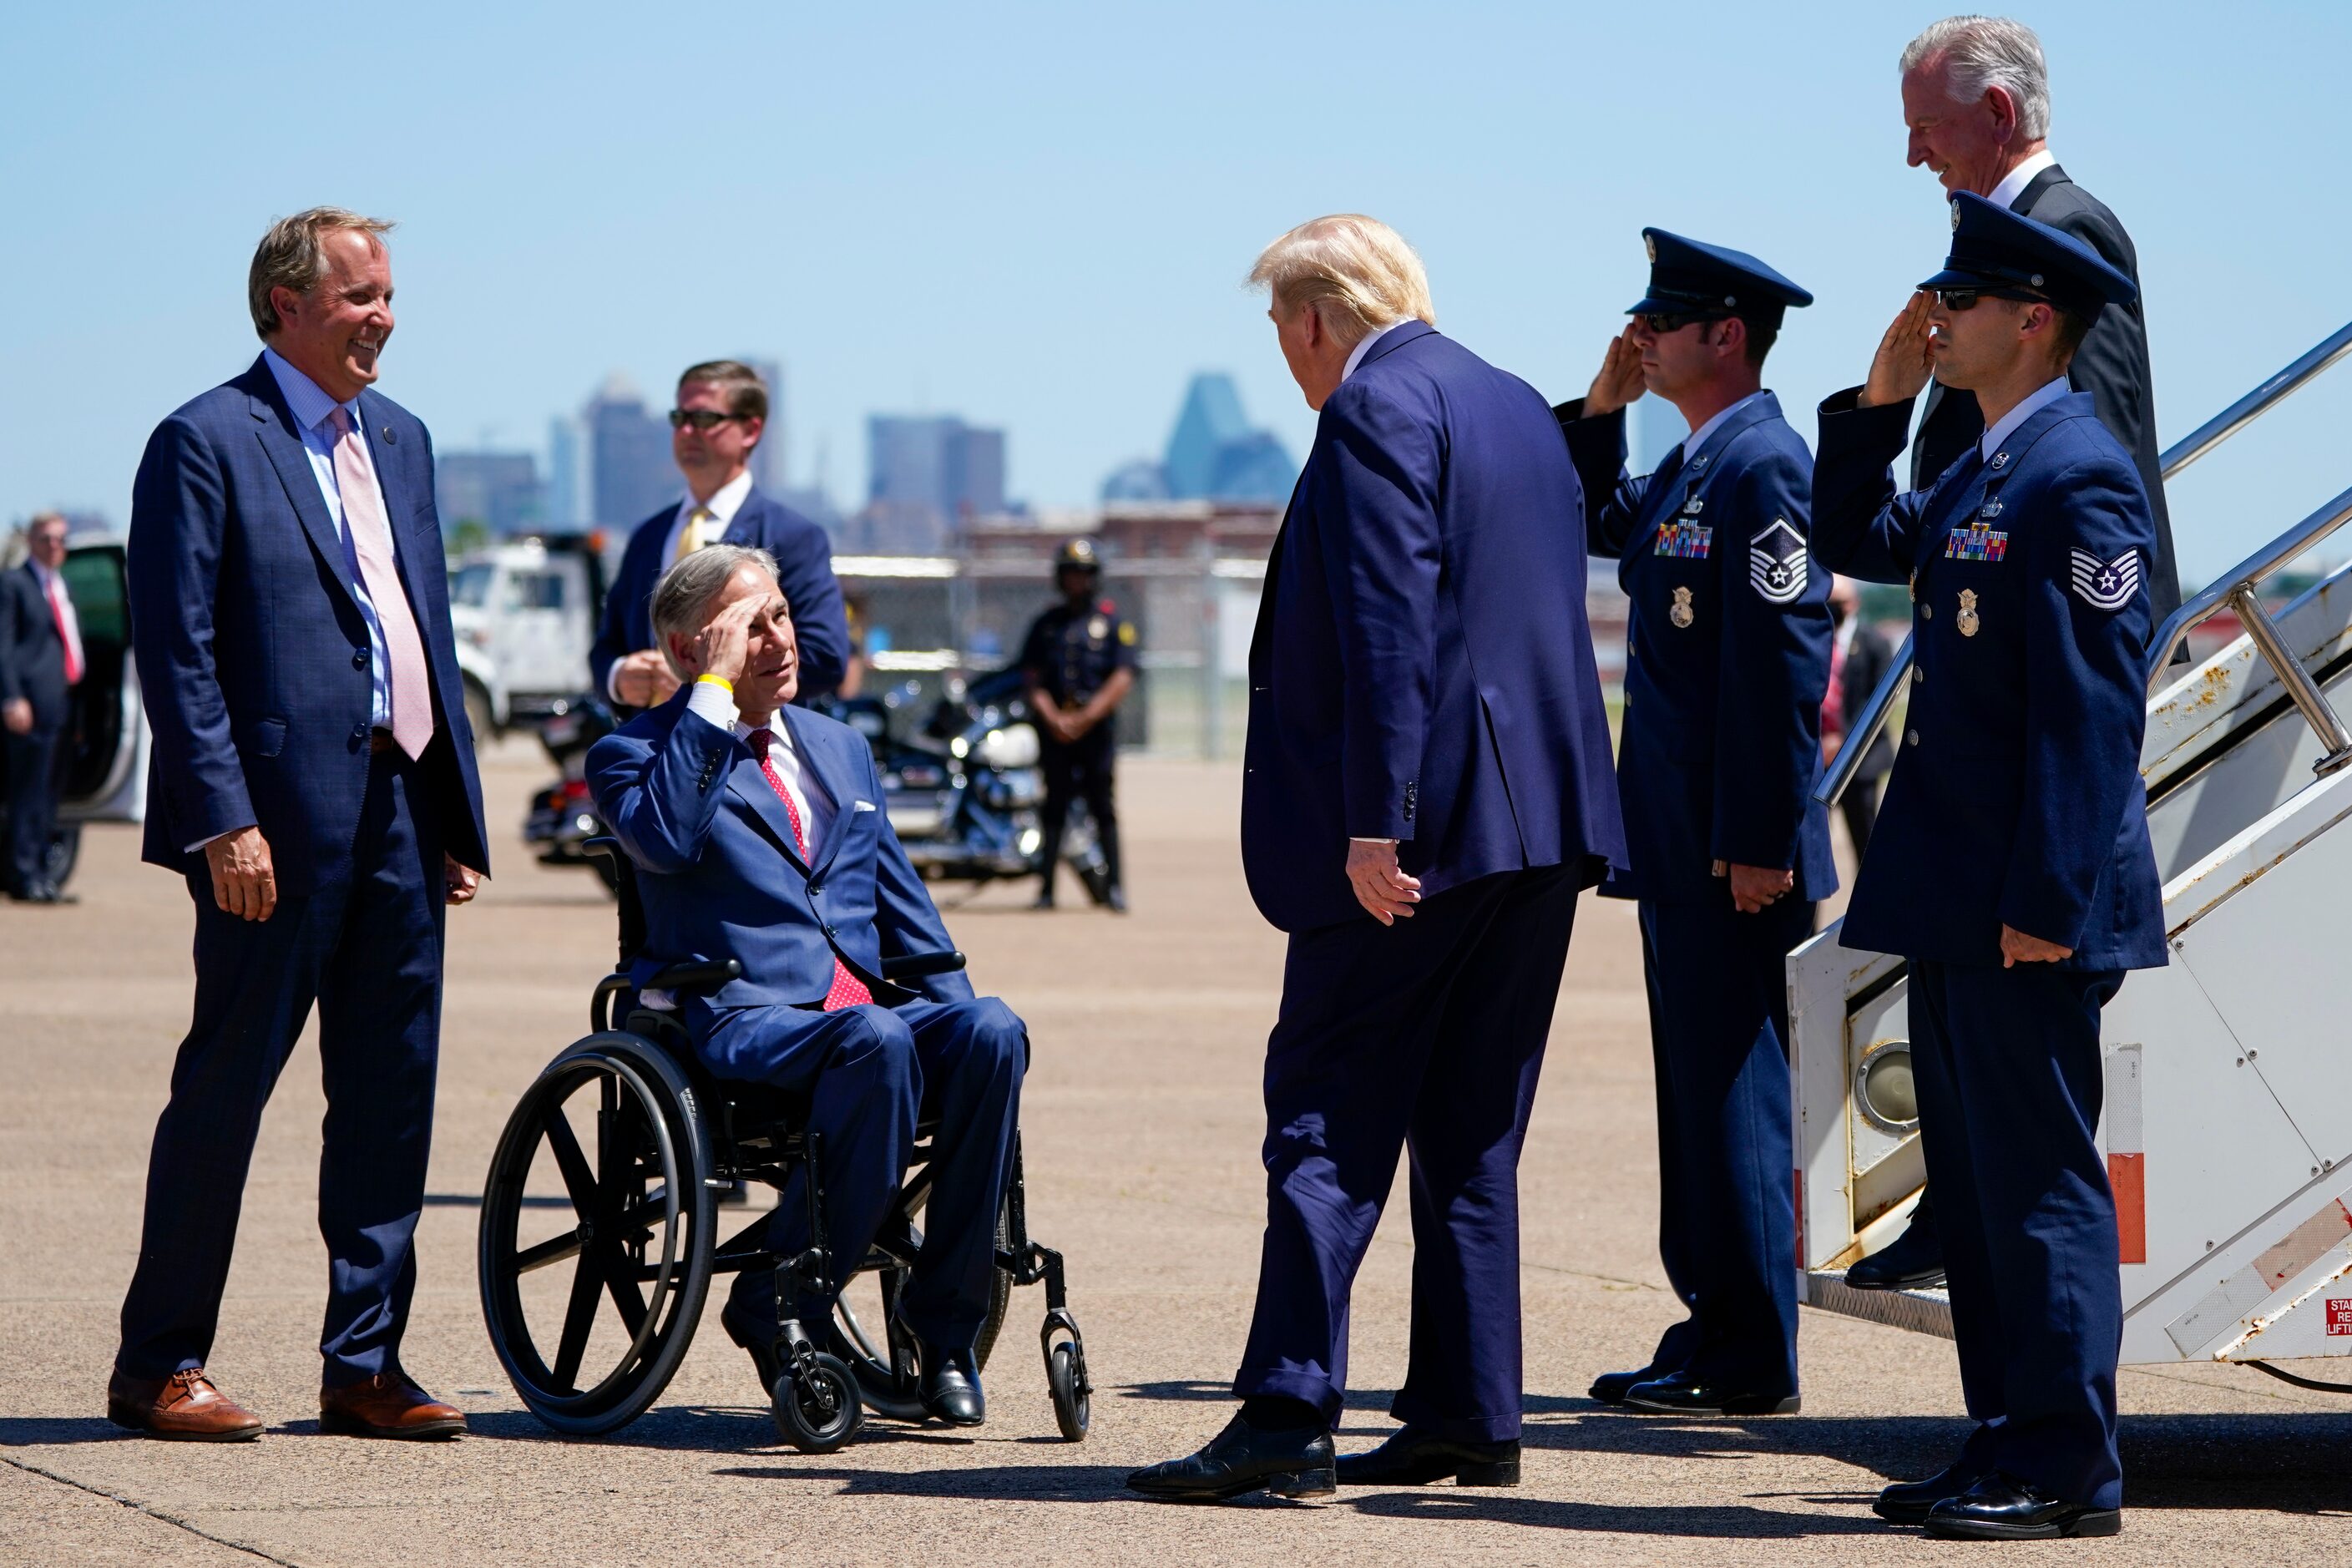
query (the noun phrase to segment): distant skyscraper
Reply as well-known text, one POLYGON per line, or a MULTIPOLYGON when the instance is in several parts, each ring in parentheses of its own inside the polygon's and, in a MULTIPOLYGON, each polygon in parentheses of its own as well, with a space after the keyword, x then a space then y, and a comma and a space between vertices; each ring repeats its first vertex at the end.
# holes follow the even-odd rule
POLYGON ((1633 403, 1628 411, 1632 427, 1629 433, 1630 463, 1634 472, 1644 474, 1654 471, 1675 447, 1689 434, 1689 427, 1673 404, 1653 393, 1633 403))
POLYGON ((581 419, 588 442, 593 523, 625 528, 645 519, 682 494, 683 482, 673 463, 666 420, 647 411, 644 399, 624 375, 615 372, 583 409, 581 419))
POLYGON ((580 425, 569 416, 558 416, 550 421, 548 447, 550 461, 547 487, 546 521, 551 528, 577 529, 589 522, 589 495, 580 425))
POLYGON ((1201 373, 1191 381, 1162 461, 1155 465, 1140 459, 1123 465, 1105 480, 1102 494, 1105 500, 1157 499, 1234 500, 1280 503, 1288 498, 1299 470, 1277 437, 1247 422, 1234 379, 1224 373, 1201 373))
POLYGON ((751 456, 749 466, 755 486, 769 497, 780 497, 788 488, 788 459, 785 391, 782 368, 780 361, 739 355, 739 360, 757 373, 767 386, 770 406, 762 437, 751 456))
POLYGON ((928 532, 934 547, 960 520, 1003 512, 1005 506, 1005 436, 1003 430, 972 426, 953 416, 869 416, 869 513, 885 525, 881 536, 912 542, 928 532))
POLYGON ((545 521, 545 499, 535 458, 530 454, 444 452, 436 456, 435 469, 436 508, 445 529, 467 521, 481 523, 494 535, 508 535, 541 527, 545 521))

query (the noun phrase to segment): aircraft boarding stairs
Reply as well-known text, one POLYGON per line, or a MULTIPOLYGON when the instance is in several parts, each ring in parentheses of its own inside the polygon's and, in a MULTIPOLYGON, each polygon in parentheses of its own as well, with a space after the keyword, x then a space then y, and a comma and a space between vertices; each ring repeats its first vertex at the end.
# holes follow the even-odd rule
MULTIPOLYGON (((2257 596, 2263 583, 2352 521, 2349 489, 2180 607, 2155 639, 2142 768, 2172 951, 2168 968, 2134 973, 2104 1014, 2105 1101, 2100 1136, 2117 1198, 2126 1363, 2213 1360, 2241 1363, 2352 1353, 2352 735, 2337 713, 2352 710, 2352 564, 2338 568, 2273 614, 2257 596), (2172 665, 2171 651, 2193 627, 2223 610, 2236 613, 2245 631, 2199 665, 2172 665)), ((1899 959, 1840 948, 1832 925, 1790 956, 1801 1296, 1816 1307, 1950 1337, 1949 1307, 1943 1291, 1863 1292, 1843 1284, 1844 1268, 1899 1235, 1926 1176, 1910 1079, 1904 966, 1899 959)), ((2169 479, 2352 349, 2349 325, 2164 456, 2169 479)), ((1818 793, 1833 801, 1887 718, 1910 672, 1907 643, 1818 793)))

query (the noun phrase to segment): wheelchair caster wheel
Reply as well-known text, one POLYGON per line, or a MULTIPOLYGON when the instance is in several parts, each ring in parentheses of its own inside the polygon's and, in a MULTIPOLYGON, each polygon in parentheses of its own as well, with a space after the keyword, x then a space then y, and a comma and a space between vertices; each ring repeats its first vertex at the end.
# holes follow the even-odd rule
POLYGON ((1080 1352, 1075 1344, 1066 1341, 1055 1343, 1047 1353, 1047 1369, 1052 1402, 1059 1431, 1066 1441, 1076 1442, 1083 1440, 1090 1426, 1090 1391, 1085 1378, 1080 1352))
POLYGON ((773 1419, 782 1438, 803 1453, 825 1454, 840 1449, 856 1433, 863 1421, 857 1384, 845 1363, 828 1352, 814 1352, 779 1376, 772 1391, 773 1419))

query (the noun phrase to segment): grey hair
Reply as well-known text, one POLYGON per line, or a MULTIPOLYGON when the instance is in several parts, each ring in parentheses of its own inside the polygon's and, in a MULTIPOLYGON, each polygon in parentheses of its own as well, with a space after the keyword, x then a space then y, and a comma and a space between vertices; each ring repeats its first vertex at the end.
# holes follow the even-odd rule
POLYGON ((709 606, 741 567, 756 565, 772 580, 778 575, 777 562, 767 551, 753 547, 719 543, 693 552, 670 566, 659 580, 650 604, 656 642, 675 672, 682 676, 687 673, 670 649, 668 637, 674 633, 689 636, 699 633, 709 619, 709 606))
POLYGON ((1902 52, 1899 69, 1906 75, 1932 62, 1939 62, 1948 93, 1956 102, 1975 102, 1995 85, 2008 91, 2017 109, 2019 136, 2028 142, 2046 139, 2049 131, 2050 100, 2046 58, 2037 35, 2026 25, 2009 18, 1964 14, 1937 21, 1920 33, 1902 52))
POLYGON ((270 296, 275 288, 283 287, 305 295, 325 277, 328 268, 322 242, 329 233, 345 230, 360 232, 380 249, 383 236, 395 226, 393 221, 368 217, 343 208, 320 205, 276 221, 265 234, 255 253, 248 273, 248 305, 257 334, 268 342, 283 325, 270 296))

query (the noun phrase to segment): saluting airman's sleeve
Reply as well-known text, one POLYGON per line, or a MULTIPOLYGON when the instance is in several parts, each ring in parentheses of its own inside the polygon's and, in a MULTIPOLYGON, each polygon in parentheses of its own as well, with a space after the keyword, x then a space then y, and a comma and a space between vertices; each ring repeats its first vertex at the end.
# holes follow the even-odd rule
POLYGON ((2028 935, 2072 948, 2085 946, 2084 924, 2100 875, 2113 863, 2125 813, 2146 809, 2139 763, 2145 725, 2147 656, 2153 627, 2147 583, 2156 538, 2152 515, 2136 470, 2118 454, 2095 456, 2056 477, 2033 509, 2032 528, 2012 531, 2029 552, 2031 600, 2025 606, 2025 778, 2023 808, 2010 853, 2000 905, 2000 921, 2028 935))
POLYGON ((1819 407, 1819 436, 1811 482, 1814 523, 1811 540, 1812 553, 1829 569, 1867 581, 1897 584, 1907 583, 1913 569, 1920 515, 1934 489, 1897 493, 1893 464, 1906 445, 1915 400, 1864 408, 1856 405, 1857 387, 1831 395, 1819 407))
POLYGON ((1635 477, 1625 472, 1626 419, 1624 410, 1591 417, 1583 416, 1581 398, 1554 407, 1583 492, 1587 552, 1590 556, 1617 558, 1626 546, 1650 482, 1646 476, 1635 477))
POLYGON ((1820 756, 1819 731, 1832 630, 1828 609, 1829 573, 1813 568, 1806 543, 1811 527, 1811 477, 1801 448, 1793 442, 1743 464, 1728 496, 1709 502, 1722 513, 1717 529, 1737 536, 1715 552, 1721 568, 1724 616, 1715 754, 1716 777, 1710 856, 1729 863, 1778 869, 1793 868, 1820 756))

